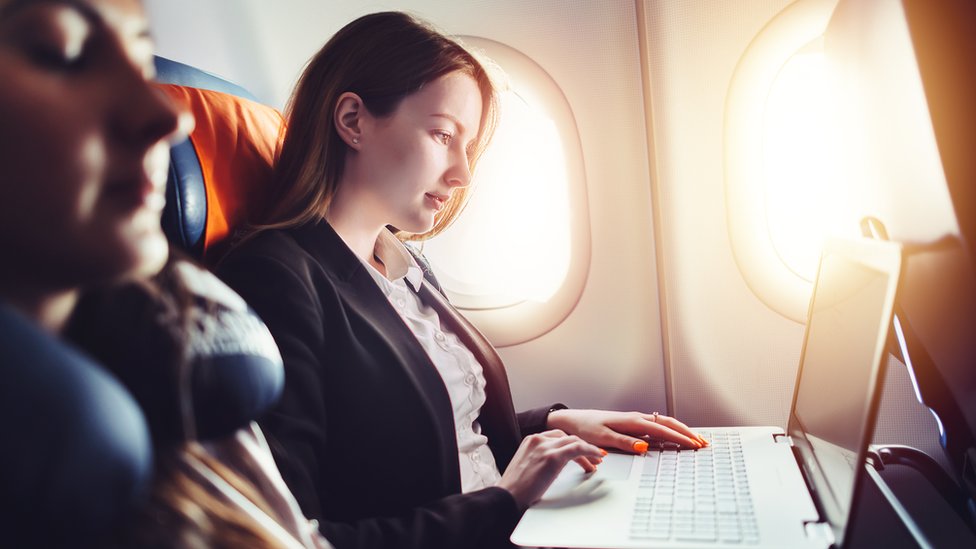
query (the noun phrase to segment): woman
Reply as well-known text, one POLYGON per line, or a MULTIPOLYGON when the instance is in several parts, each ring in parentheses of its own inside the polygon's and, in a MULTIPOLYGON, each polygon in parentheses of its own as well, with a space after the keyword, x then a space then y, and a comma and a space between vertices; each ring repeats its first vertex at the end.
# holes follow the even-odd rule
MULTIPOLYGON (((4 167, 0 187, 0 301, 48 333, 75 342, 108 366, 135 396, 144 413, 139 426, 149 427, 156 463, 149 501, 131 514, 131 520, 101 543, 130 547, 330 547, 304 518, 280 477, 259 429, 246 423, 278 395, 282 375, 280 357, 266 329, 236 294, 203 270, 170 255, 160 224, 170 141, 183 137, 192 121, 153 86, 153 47, 139 0, 0 0, 0 161, 4 167)), ((19 546, 86 545, 87 528, 62 532, 56 525, 76 522, 70 517, 18 513, 24 524, 4 523, 6 539, 19 546)), ((60 464, 78 456, 39 454, 36 461, 50 466, 50 475, 31 488, 36 499, 43 499, 63 481, 60 464)), ((92 381, 85 379, 56 397, 73 403, 75 394, 88 391, 92 381)), ((18 388, 32 393, 62 385, 57 378, 18 388)), ((118 485, 93 485, 93 498, 120 490, 118 485)), ((32 368, 49 365, 10 362, 4 346, 4 367, 32 368)), ((31 410, 38 423, 43 423, 54 411, 31 410)), ((73 448, 73 433, 60 433, 67 441, 54 447, 73 448)), ((16 501, 17 508, 35 509, 30 501, 16 501)), ((91 411, 79 406, 74 412, 88 418, 91 411)), ((81 444, 98 445, 104 440, 92 438, 81 444)), ((12 479, 23 471, 3 470, 12 479)), ((5 456, 22 446, 12 443, 5 456)), ((88 369, 102 371, 88 361, 88 369)))
POLYGON ((483 66, 458 44, 403 13, 379 13, 360 18, 340 30, 310 62, 291 99, 288 127, 273 184, 274 197, 255 232, 227 256, 217 271, 264 318, 282 351, 287 378, 282 401, 264 423, 283 474, 307 514, 320 520, 322 531, 338 547, 467 547, 504 545, 520 514, 543 493, 560 469, 572 459, 591 472, 604 453, 598 445, 630 451, 646 451, 648 435, 699 448, 704 443, 683 424, 665 416, 561 409, 561 404, 515 415, 503 365, 488 342, 428 283, 413 256, 387 227, 397 227, 402 238, 424 238, 442 231, 462 209, 474 164, 490 138, 496 112, 495 88, 483 66))
POLYGON ((151 451, 144 417, 131 397, 104 371, 63 344, 62 333, 81 293, 89 287, 157 271, 166 260, 167 244, 159 225, 169 141, 186 133, 185 117, 151 87, 152 48, 139 5, 131 2, 0 0, 0 166, 0 308, 21 320, 21 330, 34 332, 34 338, 0 346, 6 390, 31 402, 4 430, 3 495, 5 541, 19 547, 82 546, 119 518, 145 485, 130 476, 121 479, 103 468, 145 463, 143 479, 149 475, 151 451), (108 435, 119 432, 120 424, 139 425, 119 441, 108 435), (17 499, 18 487, 25 478, 31 479, 17 499), (97 379, 103 390, 90 394, 97 379), (22 467, 9 467, 11 456, 22 467), (32 353, 19 361, 15 356, 24 352, 32 353), (108 400, 114 382, 115 397, 108 400))

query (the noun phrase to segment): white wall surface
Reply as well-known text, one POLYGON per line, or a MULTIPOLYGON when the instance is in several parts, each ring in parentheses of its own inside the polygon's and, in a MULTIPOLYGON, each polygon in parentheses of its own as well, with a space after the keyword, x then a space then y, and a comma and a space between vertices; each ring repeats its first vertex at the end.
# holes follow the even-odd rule
MULTIPOLYGON (((727 227, 722 159, 725 98, 736 63, 752 39, 790 0, 649 0, 642 3, 643 21, 638 18, 638 4, 630 1, 480 0, 381 2, 291 0, 146 0, 160 54, 209 70, 241 84, 269 104, 282 107, 304 63, 338 28, 361 14, 384 9, 405 9, 429 20, 451 34, 484 36, 518 49, 541 65, 563 89, 576 117, 581 137, 590 206, 593 261, 580 304, 561 326, 534 341, 500 350, 508 365, 517 407, 527 407, 561 400, 571 405, 665 411, 665 366, 670 367, 675 413, 694 425, 786 424, 804 327, 769 309, 750 292, 732 258, 727 227), (647 50, 639 51, 639 25, 645 25, 647 50), (656 251, 652 211, 661 217, 656 251), (642 89, 642 70, 647 71, 649 98, 642 89), (659 272, 666 308, 659 303, 659 272), (664 342, 662 318, 669 334, 664 342), (654 123, 646 128, 646 113, 654 123)), ((880 432, 890 441, 929 444, 907 431, 932 428, 932 421, 912 403, 903 369, 891 368, 880 432)))
POLYGON ((400 9, 419 15, 451 34, 488 37, 522 51, 547 71, 564 92, 574 113, 581 137, 590 206, 592 257, 586 288, 576 309, 561 326, 534 341, 500 350, 507 363, 517 405, 528 406, 564 401, 570 405, 662 410, 666 409, 662 346, 652 231, 646 134, 644 125, 635 4, 628 1, 599 2, 550 0, 527 2, 515 0, 493 1, 325 2, 310 0, 147 0, 159 54, 203 68, 243 85, 267 103, 282 107, 305 61, 341 26, 362 14, 385 9, 400 9))
MULTIPOLYGON (((657 210, 660 220, 661 274, 666 296, 664 310, 668 334, 667 349, 676 414, 691 425, 760 424, 785 425, 788 416, 803 335, 803 326, 766 307, 748 288, 733 258, 729 237, 722 157, 726 96, 736 64, 752 40, 776 14, 790 4, 792 0, 713 0, 697 2, 645 1, 644 20, 648 35, 647 67, 651 89, 657 210)), ((882 414, 878 424, 876 442, 898 442, 915 445, 937 455, 934 419, 915 401, 905 368, 895 361, 886 376, 882 414)), ((891 191, 875 196, 882 203, 899 199, 891 191)))

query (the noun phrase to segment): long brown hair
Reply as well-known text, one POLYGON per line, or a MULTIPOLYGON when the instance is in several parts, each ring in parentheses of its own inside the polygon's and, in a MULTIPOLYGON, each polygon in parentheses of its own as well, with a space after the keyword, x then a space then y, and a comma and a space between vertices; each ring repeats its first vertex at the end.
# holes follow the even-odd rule
MULTIPOLYGON (((287 129, 274 174, 269 206, 257 218, 253 228, 258 230, 293 227, 324 218, 344 171, 347 146, 334 127, 334 112, 338 98, 343 92, 353 92, 360 96, 371 114, 378 117, 390 116, 403 99, 441 76, 459 71, 474 78, 482 94, 483 108, 480 131, 469 157, 469 166, 472 171, 493 133, 497 116, 497 92, 491 77, 483 64, 460 44, 436 30, 428 24, 402 12, 382 12, 364 16, 348 24, 330 39, 308 64, 289 102, 287 129)), ((457 188, 451 198, 435 219, 434 226, 426 234, 408 235, 406 239, 424 239, 439 233, 452 223, 465 205, 470 188, 457 188)))

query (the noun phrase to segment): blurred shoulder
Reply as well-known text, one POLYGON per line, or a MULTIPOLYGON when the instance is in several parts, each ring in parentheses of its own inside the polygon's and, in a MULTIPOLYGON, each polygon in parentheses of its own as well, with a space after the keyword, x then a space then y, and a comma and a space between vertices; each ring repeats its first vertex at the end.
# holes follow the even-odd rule
POLYGON ((222 308, 238 312, 246 312, 248 307, 244 299, 210 271, 190 261, 178 260, 172 264, 173 273, 180 281, 189 293, 197 298, 201 298, 218 305, 222 308))

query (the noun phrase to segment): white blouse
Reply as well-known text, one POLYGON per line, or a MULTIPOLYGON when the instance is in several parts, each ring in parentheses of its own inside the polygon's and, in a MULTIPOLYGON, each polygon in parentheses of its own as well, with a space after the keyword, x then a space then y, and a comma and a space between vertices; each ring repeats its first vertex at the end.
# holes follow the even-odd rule
POLYGON ((375 243, 374 254, 386 268, 386 277, 368 263, 363 262, 371 276, 427 353, 446 385, 453 409, 460 466, 462 491, 469 492, 497 484, 500 474, 477 419, 485 402, 485 380, 481 365, 458 337, 443 326, 436 311, 422 302, 417 292, 425 283, 422 271, 412 256, 395 236, 384 229, 375 243))

